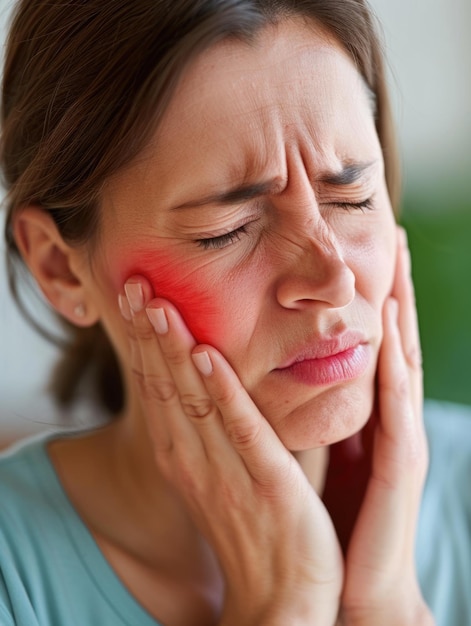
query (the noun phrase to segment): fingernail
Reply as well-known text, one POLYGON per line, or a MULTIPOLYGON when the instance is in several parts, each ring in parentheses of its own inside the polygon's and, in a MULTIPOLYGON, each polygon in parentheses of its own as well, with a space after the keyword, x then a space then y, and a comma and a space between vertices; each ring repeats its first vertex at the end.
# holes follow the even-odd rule
POLYGON ((144 306, 144 295, 143 290, 141 284, 137 283, 127 283, 124 288, 128 301, 130 307, 133 312, 137 312, 141 311, 144 306))
POLYGON ((165 312, 163 308, 149 308, 145 310, 149 319, 149 320, 157 333, 162 335, 168 333, 168 323, 167 318, 165 312))
POLYGON ((118 301, 120 310, 122 315, 125 320, 130 321, 132 318, 132 314, 129 305, 128 301, 122 294, 118 294, 118 301))
POLYGON ((200 373, 207 377, 209 377, 213 372, 213 368, 211 360, 208 353, 205 351, 203 352, 192 353, 192 357, 193 361, 200 373))

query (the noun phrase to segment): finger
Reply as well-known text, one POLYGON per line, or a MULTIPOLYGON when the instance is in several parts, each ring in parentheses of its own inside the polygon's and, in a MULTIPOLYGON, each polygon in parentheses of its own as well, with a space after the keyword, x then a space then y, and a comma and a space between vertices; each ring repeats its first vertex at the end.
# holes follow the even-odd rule
POLYGON ((184 412, 190 419, 204 418, 215 409, 215 405, 209 397, 191 357, 191 350, 195 347, 196 343, 176 310, 166 301, 159 299, 154 299, 146 306, 146 314, 159 343, 160 350, 169 373, 174 381, 175 390, 179 395, 180 403, 184 412))
POLYGON ((381 441, 385 447, 380 463, 374 462, 378 471, 384 471, 391 481, 394 475, 394 464, 401 471, 398 477, 408 479, 407 474, 410 465, 422 460, 422 434, 419 421, 416 414, 421 408, 415 406, 410 384, 410 369, 402 349, 402 343, 398 323, 398 303, 391 297, 386 303, 384 314, 384 338, 379 357, 378 377, 379 411, 380 417, 377 431, 385 435, 381 441), (403 468, 407 468, 405 477, 403 468), (392 467, 387 467, 387 460, 392 467))
MULTIPOLYGON (((173 382, 178 397, 180 412, 178 419, 191 422, 198 433, 208 459, 218 464, 222 462, 227 464, 232 457, 237 458, 224 430, 219 409, 208 393, 200 374, 191 355, 191 351, 197 345, 177 310, 169 302, 162 299, 156 298, 149 302, 146 309, 147 316, 158 339, 161 354, 165 362, 169 374, 173 382)), ((148 368, 153 367, 150 363, 148 368)))
POLYGON ((132 322, 132 313, 127 296, 121 293, 118 296, 118 302, 122 317, 125 321, 125 326, 131 355, 130 362, 132 371, 139 377, 141 376, 143 367, 141 357, 136 338, 132 322))
POLYGON ((204 377, 206 388, 220 411, 225 431, 229 439, 255 481, 272 495, 285 492, 287 482, 299 480, 299 475, 304 476, 294 458, 282 443, 268 422, 262 415, 230 365, 218 351, 209 346, 199 346, 193 352, 194 362, 204 377))
POLYGON ((384 307, 384 338, 379 357, 378 370, 378 404, 379 418, 376 426, 371 476, 353 538, 361 548, 356 551, 354 557, 357 565, 364 569, 364 576, 371 576, 371 569, 378 568, 378 584, 381 577, 411 561, 409 557, 413 552, 415 527, 426 464, 426 456, 422 434, 415 416, 409 381, 409 370, 403 353, 398 324, 398 309, 396 301, 390 297, 384 307), (366 530, 368 534, 368 542, 364 537, 366 530))
POLYGON ((208 459, 216 466, 225 466, 225 474, 237 472, 241 480, 240 468, 243 464, 255 480, 264 484, 276 485, 276 490, 280 490, 281 484, 290 474, 286 467, 292 467, 293 459, 261 414, 227 362, 214 348, 198 346, 189 359, 190 350, 195 348, 195 342, 178 312, 169 302, 155 298, 148 306, 148 315, 154 319, 161 349, 178 389, 183 410, 196 428, 204 446, 208 459), (164 315, 166 323, 162 323, 164 315))
POLYGON ((152 296, 151 285, 143 278, 137 276, 129 278, 124 287, 131 315, 130 328, 128 332, 131 344, 131 362, 133 373, 139 389, 141 401, 145 407, 144 411, 156 451, 162 453, 171 451, 175 446, 186 446, 189 455, 201 453, 201 448, 190 423, 185 417, 181 408, 177 387, 163 355, 154 329, 149 320, 145 308, 152 296))
POLYGON ((396 272, 392 295, 397 299, 399 308, 398 322, 404 356, 409 369, 414 405, 419 415, 423 397, 422 364, 419 330, 414 291, 411 274, 411 262, 405 229, 398 227, 398 243, 396 272))
MULTIPOLYGON (((379 358, 378 387, 379 398, 378 402, 379 420, 375 435, 372 472, 367 498, 376 518, 373 526, 378 534, 377 547, 381 541, 388 542, 392 546, 403 547, 403 551, 396 548, 395 558, 397 563, 404 562, 405 555, 412 554, 415 534, 415 527, 427 462, 426 445, 420 423, 415 414, 415 408, 409 381, 410 371, 403 352, 398 323, 398 306, 395 300, 391 298, 386 303, 384 314, 384 339, 379 358)), ((386 558, 387 549, 385 545, 382 558, 386 558)))

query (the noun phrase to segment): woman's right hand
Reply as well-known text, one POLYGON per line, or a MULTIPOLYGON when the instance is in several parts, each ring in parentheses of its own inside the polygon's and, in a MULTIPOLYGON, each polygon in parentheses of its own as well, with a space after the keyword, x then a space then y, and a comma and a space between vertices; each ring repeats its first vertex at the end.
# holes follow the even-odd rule
POLYGON ((283 445, 267 421, 260 413, 228 363, 218 351, 210 346, 197 346, 177 310, 167 300, 153 299, 150 284, 142 277, 132 277, 126 284, 127 301, 121 296, 120 301, 130 337, 133 371, 141 393, 142 406, 153 443, 157 465, 164 476, 181 495, 194 522, 214 550, 224 574, 226 589, 221 625, 272 626, 279 624, 334 626, 337 617, 343 578, 342 556, 332 522, 320 499, 310 485, 294 457, 283 445))

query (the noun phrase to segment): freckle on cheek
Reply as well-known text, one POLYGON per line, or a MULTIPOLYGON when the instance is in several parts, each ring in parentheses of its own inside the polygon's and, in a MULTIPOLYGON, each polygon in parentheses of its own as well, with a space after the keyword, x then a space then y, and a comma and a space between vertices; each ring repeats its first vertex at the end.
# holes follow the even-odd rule
POLYGON ((221 306, 218 302, 218 285, 214 283, 214 279, 203 275, 203 271, 191 273, 182 263, 169 258, 161 253, 150 252, 140 254, 138 259, 129 260, 121 273, 122 284, 130 275, 141 275, 149 280, 153 288, 155 296, 167 299, 176 306, 197 342, 202 343, 209 343, 217 347, 220 340, 224 337, 227 327, 224 323, 224 314, 221 306))

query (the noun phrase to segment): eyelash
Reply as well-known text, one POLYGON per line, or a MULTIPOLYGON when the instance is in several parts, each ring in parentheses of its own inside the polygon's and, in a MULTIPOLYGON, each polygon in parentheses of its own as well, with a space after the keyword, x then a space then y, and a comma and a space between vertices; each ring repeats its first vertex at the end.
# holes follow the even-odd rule
MULTIPOLYGON (((225 234, 214 237, 199 239, 196 241, 197 245, 205 250, 214 249, 221 249, 240 240, 242 234, 246 234, 248 229, 248 224, 244 224, 236 229, 225 234)), ((373 209, 372 197, 358 203, 344 202, 337 202, 331 203, 335 206, 347 210, 351 209, 364 211, 373 209)))
POLYGON ((332 203, 334 206, 348 210, 351 209, 364 211, 365 210, 370 210, 374 208, 373 205, 372 196, 363 201, 357 203, 347 202, 336 202, 332 203))
POLYGON ((202 248, 206 250, 211 249, 220 249, 225 247, 239 240, 241 235, 247 233, 247 224, 245 224, 234 230, 219 236, 210 238, 206 238, 197 240, 197 245, 202 248))

